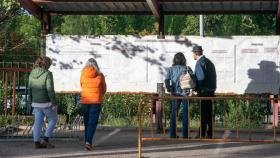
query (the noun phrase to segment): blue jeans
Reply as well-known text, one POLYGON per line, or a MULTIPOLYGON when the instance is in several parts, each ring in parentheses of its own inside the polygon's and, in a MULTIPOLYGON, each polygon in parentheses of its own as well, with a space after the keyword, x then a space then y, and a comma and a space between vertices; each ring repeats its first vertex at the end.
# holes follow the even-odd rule
POLYGON ((38 142, 40 141, 40 137, 42 125, 44 121, 44 117, 46 116, 48 120, 48 126, 44 134, 45 137, 51 137, 54 129, 57 122, 57 113, 50 107, 45 108, 41 108, 35 107, 33 110, 33 112, 35 116, 35 120, 33 128, 33 134, 34 142, 38 142))
POLYGON ((184 138, 188 138, 188 104, 186 99, 174 99, 176 100, 172 100, 171 106, 170 121, 170 129, 169 127, 170 138, 175 138, 177 137, 176 132, 176 116, 178 113, 181 104, 181 102, 183 106, 182 117, 182 137, 184 138))
POLYGON ((101 111, 101 104, 82 104, 84 117, 85 135, 85 143, 87 143, 92 144, 92 140, 96 130, 100 113, 101 111))

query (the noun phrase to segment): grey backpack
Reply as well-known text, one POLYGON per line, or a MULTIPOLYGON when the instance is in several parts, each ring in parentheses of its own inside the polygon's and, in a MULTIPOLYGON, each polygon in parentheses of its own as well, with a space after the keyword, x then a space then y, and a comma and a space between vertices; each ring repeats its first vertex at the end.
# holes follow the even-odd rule
POLYGON ((186 66, 185 70, 181 76, 180 75, 180 80, 179 84, 181 89, 194 89, 196 85, 196 83, 193 76, 192 77, 192 73, 191 75, 188 70, 188 66, 186 66))

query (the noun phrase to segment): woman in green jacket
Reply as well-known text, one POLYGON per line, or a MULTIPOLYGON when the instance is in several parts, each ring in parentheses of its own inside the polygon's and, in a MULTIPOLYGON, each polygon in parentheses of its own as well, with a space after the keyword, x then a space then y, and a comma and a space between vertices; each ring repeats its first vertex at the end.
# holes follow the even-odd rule
POLYGON ((53 78, 52 73, 48 70, 52 63, 51 59, 47 57, 39 57, 35 62, 33 69, 30 74, 29 79, 29 92, 30 100, 32 101, 33 113, 35 116, 35 120, 33 128, 33 135, 35 146, 35 148, 54 148, 54 145, 49 142, 49 137, 51 137, 52 133, 57 121, 57 116, 55 100, 55 96, 53 78), (44 139, 40 142, 40 134, 45 115, 48 120, 48 126, 46 130, 44 135, 44 139))

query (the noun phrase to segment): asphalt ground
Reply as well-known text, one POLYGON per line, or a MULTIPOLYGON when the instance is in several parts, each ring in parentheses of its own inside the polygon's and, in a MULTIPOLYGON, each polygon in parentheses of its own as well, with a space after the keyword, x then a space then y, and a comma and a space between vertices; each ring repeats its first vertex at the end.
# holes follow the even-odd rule
MULTIPOLYGON (((56 145, 56 148, 52 149, 34 149, 34 145, 31 139, 4 139, 0 140, 0 157, 24 157, 28 158, 43 157, 67 157, 71 158, 82 157, 111 158, 134 158, 138 156, 137 130, 128 130, 116 128, 114 129, 106 130, 98 129, 93 140, 94 144, 94 150, 90 151, 83 150, 83 140, 75 139, 58 139, 60 138, 51 139, 52 143, 56 145)), ((190 157, 195 158, 226 158, 230 157, 245 158, 261 158, 265 157, 270 158, 280 158, 280 144, 276 143, 251 143, 229 142, 179 142, 157 141, 143 141, 142 156, 146 158, 186 158, 190 157)), ((251 138, 263 140, 272 138, 272 133, 260 133, 256 134, 253 134, 251 138)), ((228 131, 224 133, 216 133, 217 138, 228 137, 226 138, 235 137, 235 133, 228 131)), ((143 133, 143 137, 150 137, 152 132, 145 131, 143 133)), ((154 137, 169 137, 161 134, 153 134, 154 137)), ((240 133, 239 136, 245 138, 249 136, 245 133, 240 133)), ((190 137, 194 137, 197 133, 192 133, 190 137)))

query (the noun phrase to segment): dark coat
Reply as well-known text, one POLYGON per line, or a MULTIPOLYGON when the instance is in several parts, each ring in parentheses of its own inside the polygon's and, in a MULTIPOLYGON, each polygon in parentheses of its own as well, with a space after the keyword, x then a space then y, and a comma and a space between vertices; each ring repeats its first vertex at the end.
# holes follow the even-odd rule
POLYGON ((207 58, 204 56, 202 56, 197 62, 195 68, 196 84, 196 90, 198 93, 199 94, 213 92, 216 90, 216 72, 214 64, 207 58))

